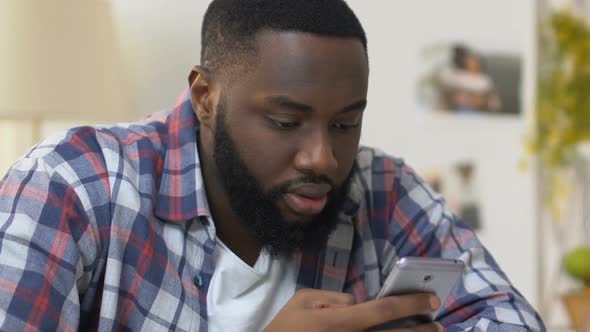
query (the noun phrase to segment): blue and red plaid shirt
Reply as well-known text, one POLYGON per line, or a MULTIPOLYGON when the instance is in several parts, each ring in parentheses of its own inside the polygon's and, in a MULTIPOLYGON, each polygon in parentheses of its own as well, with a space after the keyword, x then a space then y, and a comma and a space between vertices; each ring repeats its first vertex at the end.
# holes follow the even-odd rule
MULTIPOLYGON (((216 245, 214 226, 204 190, 197 147, 196 120, 189 99, 183 99, 172 112, 153 115, 140 123, 109 127, 81 127, 46 139, 15 164, 0 183, 0 329, 4 331, 101 330, 154 330, 207 331, 207 291, 215 268, 212 254, 216 245)), ((339 224, 322 253, 297 254, 298 288, 314 288, 351 293, 358 302, 374 298, 399 256, 426 256, 462 259, 467 267, 460 281, 447 300, 436 319, 449 331, 509 331, 545 330, 540 317, 510 282, 471 230, 449 212, 442 198, 433 192, 404 162, 369 148, 360 148, 357 156, 358 170, 354 175, 348 199, 339 216, 339 224)))

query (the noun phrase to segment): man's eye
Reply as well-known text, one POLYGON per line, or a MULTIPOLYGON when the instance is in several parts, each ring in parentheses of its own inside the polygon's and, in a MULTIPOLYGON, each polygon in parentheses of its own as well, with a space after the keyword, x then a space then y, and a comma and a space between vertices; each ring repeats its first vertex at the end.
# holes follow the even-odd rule
POLYGON ((280 129, 290 129, 294 128, 298 126, 298 122, 290 121, 279 120, 271 118, 268 118, 274 126, 275 126, 280 129))
POLYGON ((342 130, 348 130, 357 128, 360 126, 360 122, 358 123, 337 123, 333 124, 333 126, 335 129, 342 130))

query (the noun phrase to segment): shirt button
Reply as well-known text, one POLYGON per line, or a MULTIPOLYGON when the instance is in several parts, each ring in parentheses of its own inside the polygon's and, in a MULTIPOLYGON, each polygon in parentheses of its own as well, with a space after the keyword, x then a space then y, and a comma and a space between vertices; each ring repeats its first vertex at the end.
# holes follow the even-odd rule
POLYGON ((203 285, 203 281, 201 276, 200 275, 196 275, 193 279, 193 282, 196 287, 201 288, 203 285))

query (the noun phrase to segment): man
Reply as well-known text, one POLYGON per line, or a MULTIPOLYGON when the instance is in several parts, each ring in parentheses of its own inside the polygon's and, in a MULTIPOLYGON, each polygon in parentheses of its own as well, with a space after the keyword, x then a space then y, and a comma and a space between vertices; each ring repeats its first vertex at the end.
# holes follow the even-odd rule
POLYGON ((435 322, 415 326, 413 331, 460 331, 544 330, 541 319, 511 284, 470 229, 448 212, 442 199, 433 193, 408 166, 375 150, 358 146, 368 87, 367 41, 360 23, 343 0, 213 0, 203 21, 201 65, 191 71, 189 92, 171 113, 157 114, 140 123, 108 128, 82 127, 44 141, 14 165, 0 186, 0 326, 2 330, 64 330, 295 331, 360 331, 399 318, 439 311, 435 322), (444 305, 436 296, 422 293, 374 299, 397 259, 403 256, 428 256, 462 259, 468 267, 444 305))

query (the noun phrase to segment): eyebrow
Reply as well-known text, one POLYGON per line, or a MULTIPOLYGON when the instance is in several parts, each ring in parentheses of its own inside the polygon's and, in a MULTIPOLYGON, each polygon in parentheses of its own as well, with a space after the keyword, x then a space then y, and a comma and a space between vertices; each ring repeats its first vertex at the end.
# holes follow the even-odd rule
MULTIPOLYGON (((313 112, 313 107, 309 105, 298 102, 286 96, 271 96, 264 99, 266 99, 270 103, 278 107, 292 110, 302 112, 313 112)), ((367 100, 363 99, 356 102, 343 108, 340 112, 343 113, 358 111, 363 111, 367 104, 367 100)))
POLYGON ((343 108, 341 111, 343 113, 358 111, 363 112, 367 105, 367 100, 365 99, 363 99, 343 108))

